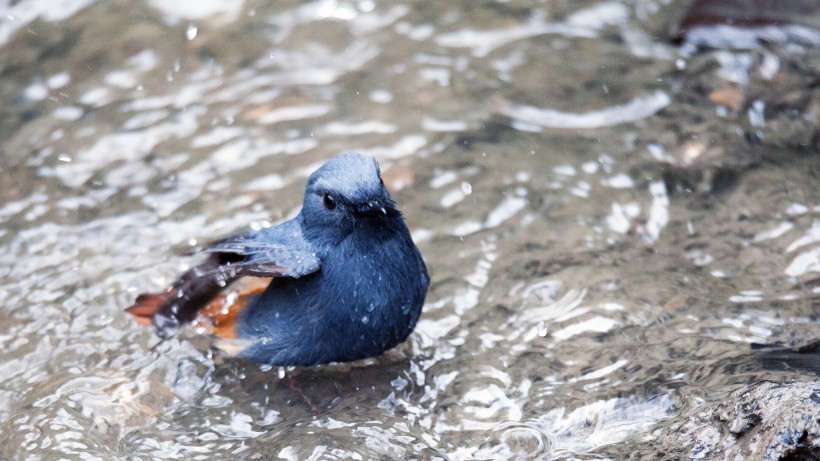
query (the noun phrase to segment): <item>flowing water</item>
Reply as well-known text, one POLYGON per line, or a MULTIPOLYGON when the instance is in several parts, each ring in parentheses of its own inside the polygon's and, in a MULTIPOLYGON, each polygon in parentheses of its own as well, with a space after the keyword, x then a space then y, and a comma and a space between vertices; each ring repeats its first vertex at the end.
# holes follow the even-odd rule
POLYGON ((747 360, 751 343, 790 344, 817 337, 820 290, 820 162, 805 128, 817 127, 820 101, 799 92, 801 78, 818 80, 818 48, 799 44, 694 53, 662 38, 672 14, 665 1, 426 2, 320 1, 245 2, 67 1, 24 0, 5 4, 0 24, 0 313, 0 459, 594 459, 652 455, 646 443, 677 417, 740 386, 764 379, 785 381, 818 379, 800 370, 770 370, 747 360), (352 149, 378 158, 430 270, 432 284, 419 326, 407 342, 384 356, 360 363, 291 370, 267 369, 221 356, 191 330, 163 341, 122 313, 138 293, 161 289, 196 259, 187 254, 203 243, 227 234, 274 224, 297 213, 306 176, 334 152, 352 149), (742 108, 707 100, 708 89, 749 88, 742 108), (766 88, 789 84, 798 89, 789 107, 766 100, 766 88))

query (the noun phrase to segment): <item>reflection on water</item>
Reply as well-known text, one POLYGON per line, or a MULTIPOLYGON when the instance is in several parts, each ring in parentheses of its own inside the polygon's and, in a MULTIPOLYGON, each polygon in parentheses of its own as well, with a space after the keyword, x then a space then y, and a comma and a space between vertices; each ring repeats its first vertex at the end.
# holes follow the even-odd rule
MULTIPOLYGON (((653 37, 671 15, 662 2, 601 2, 378 5, 372 2, 192 2, 67 3, 58 11, 39 0, 25 0, 8 7, 0 23, 3 116, 0 175, 0 304, 5 322, 0 329, 0 458, 153 459, 371 459, 376 457, 429 459, 616 458, 635 452, 671 417, 739 385, 762 379, 804 379, 793 372, 728 366, 754 343, 788 344, 816 336, 820 262, 820 197, 816 156, 783 154, 777 164, 729 175, 711 167, 749 164, 731 149, 749 152, 752 139, 775 152, 782 123, 760 96, 747 100, 735 87, 691 101, 687 68, 708 67, 716 86, 770 84, 797 78, 773 51, 719 51, 677 58, 677 49, 653 37), (187 253, 211 239, 244 229, 266 227, 297 213, 306 176, 334 152, 351 149, 378 158, 429 266, 433 282, 419 326, 406 345, 372 361, 302 370, 271 370, 223 359, 190 330, 163 341, 122 314, 137 292, 156 291, 192 262, 187 253)), ((796 46, 790 56, 817 58, 816 51, 796 46)), ((813 110, 793 103, 788 110, 813 110)))

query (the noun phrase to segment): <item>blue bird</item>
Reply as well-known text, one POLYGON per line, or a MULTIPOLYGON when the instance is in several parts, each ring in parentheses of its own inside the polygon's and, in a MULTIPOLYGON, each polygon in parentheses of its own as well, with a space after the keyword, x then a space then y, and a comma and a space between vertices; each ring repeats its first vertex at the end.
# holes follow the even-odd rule
POLYGON ((420 314, 429 283, 426 267, 402 217, 384 184, 376 160, 354 153, 342 153, 329 160, 309 177, 305 190, 303 207, 297 217, 273 227, 232 236, 212 243, 204 250, 209 254, 203 263, 187 271, 165 292, 142 294, 128 310, 140 324, 154 324, 162 336, 181 324, 191 323, 203 327, 219 339, 217 345, 228 353, 260 363, 282 366, 307 366, 333 362, 346 362, 376 356, 404 341, 414 329, 420 314))

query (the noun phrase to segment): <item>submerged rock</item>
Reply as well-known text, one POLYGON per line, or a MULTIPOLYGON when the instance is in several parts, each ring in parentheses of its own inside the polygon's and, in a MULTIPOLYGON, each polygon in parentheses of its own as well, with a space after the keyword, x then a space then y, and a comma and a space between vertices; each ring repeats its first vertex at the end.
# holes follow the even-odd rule
POLYGON ((718 197, 732 191, 749 169, 766 164, 782 165, 816 155, 820 146, 820 101, 816 89, 820 68, 820 2, 813 0, 697 0, 690 3, 679 21, 672 28, 672 38, 681 42, 676 68, 668 77, 678 91, 673 94, 673 101, 655 121, 667 125, 658 131, 667 134, 655 140, 654 156, 665 163, 663 175, 670 195, 695 192, 718 197))

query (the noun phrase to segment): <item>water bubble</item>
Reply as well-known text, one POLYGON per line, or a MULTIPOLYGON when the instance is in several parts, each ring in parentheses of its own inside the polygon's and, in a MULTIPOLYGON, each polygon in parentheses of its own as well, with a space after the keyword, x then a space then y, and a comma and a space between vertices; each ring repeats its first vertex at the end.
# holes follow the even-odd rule
POLYGON ((466 195, 470 195, 472 192, 472 188, 471 184, 465 181, 461 183, 461 188, 462 192, 466 195))
POLYGON ((372 312, 375 308, 376 307, 374 303, 371 302, 368 306, 367 309, 368 312, 372 312))
POLYGON ((361 318, 361 322, 364 324, 368 324, 369 321, 369 317, 366 315, 361 318))
POLYGON ((198 29, 194 24, 189 24, 189 25, 186 31, 186 37, 189 41, 194 39, 197 35, 198 29))
POLYGON ((545 338, 548 332, 548 328, 546 322, 542 320, 538 322, 537 327, 536 325, 538 335, 545 338))
POLYGON ((277 375, 279 379, 284 379, 286 375, 286 371, 285 367, 278 367, 277 371, 277 375))

